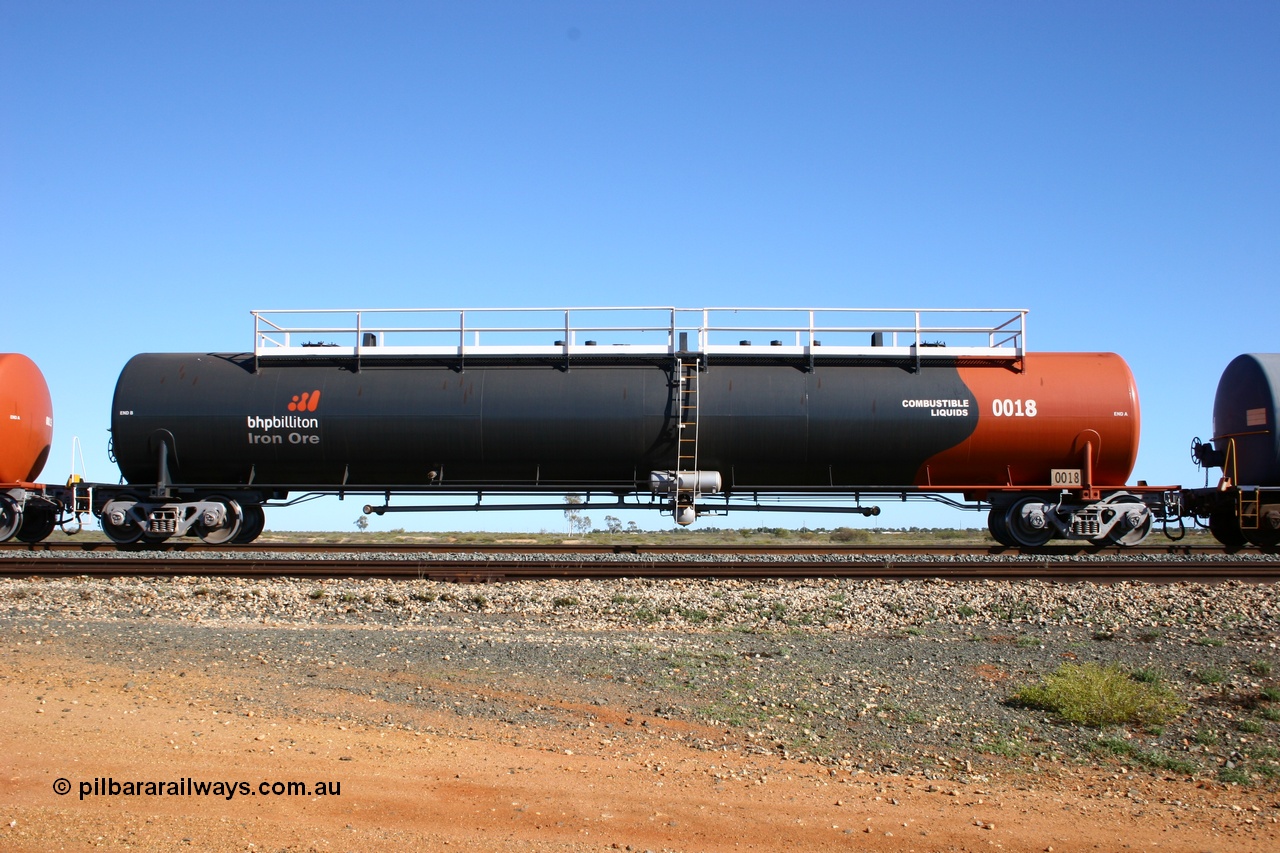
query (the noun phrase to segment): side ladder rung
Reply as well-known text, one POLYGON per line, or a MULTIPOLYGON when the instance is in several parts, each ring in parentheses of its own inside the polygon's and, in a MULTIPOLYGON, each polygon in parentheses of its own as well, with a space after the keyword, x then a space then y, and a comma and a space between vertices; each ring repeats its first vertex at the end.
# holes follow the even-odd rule
POLYGON ((1253 497, 1247 498, 1241 493, 1238 515, 1240 528, 1244 530, 1258 530, 1260 525, 1260 497, 1255 493, 1253 497))
MULTIPOLYGON (((698 466, 698 427, 699 411, 697 394, 699 364, 681 362, 678 390, 679 397, 676 401, 678 414, 677 451, 676 467, 678 476, 695 471, 698 466)), ((674 498, 675 511, 678 517, 682 511, 695 508, 697 497, 695 490, 677 489, 674 498)))

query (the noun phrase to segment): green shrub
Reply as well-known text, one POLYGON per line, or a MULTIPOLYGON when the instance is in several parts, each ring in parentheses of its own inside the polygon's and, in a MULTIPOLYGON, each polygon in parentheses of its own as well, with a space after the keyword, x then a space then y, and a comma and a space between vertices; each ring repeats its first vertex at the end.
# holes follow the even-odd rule
POLYGON ((1094 727, 1118 724, 1137 724, 1160 725, 1177 717, 1188 708, 1172 691, 1160 685, 1138 682, 1117 665, 1101 666, 1091 663, 1080 665, 1066 663, 1037 685, 1023 686, 1013 697, 1019 703, 1051 712, 1068 722, 1094 727))
POLYGON ((1250 778, 1249 773, 1241 767, 1224 767, 1217 773, 1219 781, 1229 784, 1236 784, 1245 785, 1249 784, 1250 778))
POLYGON ((1132 677, 1137 681, 1149 684, 1160 684, 1164 676, 1159 669, 1146 668, 1142 668, 1132 672, 1132 677))
POLYGON ((1111 736, 1101 738, 1090 748, 1095 752, 1117 756, 1126 756, 1135 754, 1137 750, 1131 743, 1119 737, 1111 736))
POLYGON ((1168 755, 1157 751, 1142 753, 1138 759, 1148 766, 1167 770, 1184 775, 1191 776, 1200 772, 1200 766, 1193 761, 1168 755))
POLYGON ((1210 685, 1219 684, 1225 681, 1226 675, 1221 669, 1214 667, 1208 667, 1196 673, 1196 680, 1205 685, 1210 685))

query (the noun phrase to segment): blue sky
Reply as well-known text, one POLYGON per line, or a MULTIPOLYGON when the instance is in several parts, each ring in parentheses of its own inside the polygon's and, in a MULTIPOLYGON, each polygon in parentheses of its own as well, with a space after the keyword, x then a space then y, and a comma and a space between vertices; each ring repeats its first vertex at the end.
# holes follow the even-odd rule
MULTIPOLYGON (((105 450, 111 395, 120 367, 137 351, 238 351, 251 345, 251 308, 621 305, 1027 307, 1031 350, 1115 350, 1133 366, 1143 404, 1143 443, 1134 479, 1199 484, 1187 450, 1192 435, 1207 436, 1217 376, 1236 353, 1275 350, 1280 254, 1280 5, 1269 2, 376 2, 63 2, 0 0, 0 277, 7 320, 0 350, 26 352, 42 366, 54 396, 58 432, 46 480, 66 477, 73 435, 83 441, 90 478, 115 481, 105 450)), ((381 527, 563 529, 559 516, 451 515, 375 521, 381 527)), ((270 513, 268 526, 350 529, 359 507, 338 504, 270 513)), ((981 525, 981 516, 888 504, 877 524, 981 525)), ((753 527, 764 519, 740 513, 711 523, 753 527)), ((636 515, 643 527, 663 525, 658 515, 636 515)), ((826 516, 813 524, 860 523, 826 516)))

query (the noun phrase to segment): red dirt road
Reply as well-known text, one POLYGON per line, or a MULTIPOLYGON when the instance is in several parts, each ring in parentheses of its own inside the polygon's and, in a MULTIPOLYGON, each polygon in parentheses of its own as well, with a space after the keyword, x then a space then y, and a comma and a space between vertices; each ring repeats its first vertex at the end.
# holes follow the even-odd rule
POLYGON ((626 728, 622 712, 592 708, 598 719, 618 722, 607 737, 601 729, 530 728, 462 719, 446 711, 428 712, 419 731, 331 721, 360 702, 365 720, 375 698, 338 694, 316 719, 283 718, 249 710, 221 711, 196 696, 240 688, 235 675, 167 675, 133 688, 129 672, 27 643, 7 650, 0 667, 0 764, 0 850, 44 853, 57 850, 363 851, 367 850, 554 851, 644 850, 663 851, 811 850, 815 851, 1072 850, 1269 851, 1280 849, 1280 804, 1274 791, 1195 784, 1138 773, 1124 779, 1100 770, 1065 771, 1049 776, 1008 775, 979 785, 871 776, 768 757, 699 750, 669 738, 681 724, 663 720, 626 728), (80 795, 81 784, 109 778, 116 783, 230 782, 234 795, 80 795), (340 787, 330 796, 274 796, 256 793, 259 784, 290 780, 340 787), (66 796, 53 791, 59 777, 71 782, 66 796))

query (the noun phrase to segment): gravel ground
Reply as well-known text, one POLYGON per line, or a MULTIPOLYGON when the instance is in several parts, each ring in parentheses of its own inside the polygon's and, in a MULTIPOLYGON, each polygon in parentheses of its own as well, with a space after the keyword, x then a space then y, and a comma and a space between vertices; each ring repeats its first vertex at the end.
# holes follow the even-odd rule
MULTIPOLYGON (((574 553, 571 558, 575 563, 596 564, 649 562, 663 564, 727 563, 736 560, 753 563, 882 564, 887 560, 917 563, 978 563, 1043 565, 1045 555, 1012 553, 990 554, 937 554, 925 552, 904 552, 899 554, 843 552, 811 553, 761 553, 748 556, 729 554, 704 549, 687 551, 651 551, 608 553, 574 553)), ((243 550, 193 552, 190 556, 204 560, 253 561, 284 563, 294 560, 342 562, 357 559, 363 562, 409 563, 450 561, 459 563, 522 562, 563 562, 570 557, 563 552, 515 551, 496 554, 483 551, 450 550, 446 549, 374 553, 366 552, 301 552, 289 553, 243 550)), ((79 559, 96 562, 114 560, 170 562, 187 558, 183 552, 139 549, 135 550, 95 551, 14 550, 0 553, 0 560, 79 559)), ((1157 553, 1133 553, 1123 554, 1084 553, 1052 555, 1053 562, 1110 565, 1132 563, 1137 564, 1168 561, 1169 555, 1157 553)), ((1256 553, 1224 553, 1217 548, 1178 556, 1183 563, 1207 563, 1272 564, 1275 555, 1256 553)))
POLYGON ((344 693, 378 700, 342 710, 365 723, 411 728, 415 709, 452 708, 460 735, 474 719, 587 729, 598 725, 592 707, 626 708, 626 727, 641 732, 652 719, 687 724, 687 741, 708 750, 739 750, 850 768, 971 782, 1013 767, 1035 772, 1086 764, 1277 789, 1280 775, 1280 597, 1271 585, 908 581, 552 581, 473 585, 411 581, 82 578, 0 580, 0 634, 10 643, 53 642, 133 670, 131 688, 145 691, 148 679, 219 665, 252 676, 262 688, 250 700, 281 713, 316 716, 317 697, 344 693), (1083 729, 1009 701, 1018 686, 1035 682, 1066 662, 1116 664, 1172 688, 1189 709, 1163 728, 1083 729))

